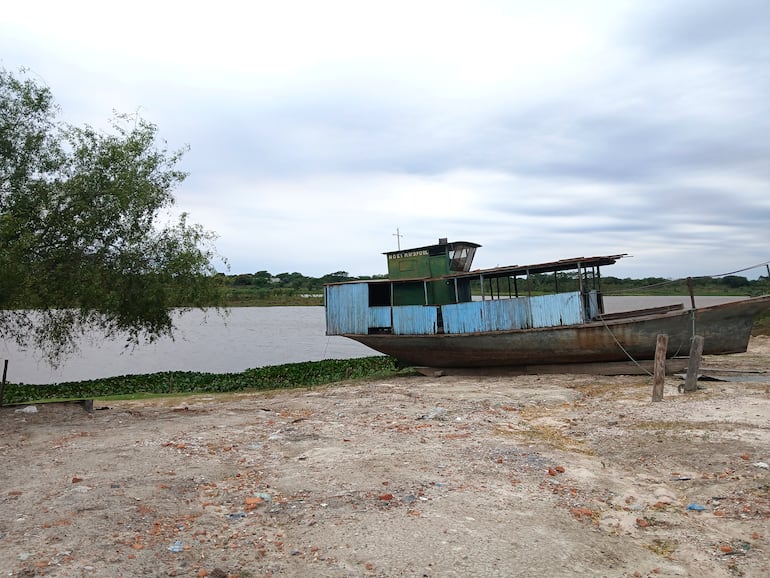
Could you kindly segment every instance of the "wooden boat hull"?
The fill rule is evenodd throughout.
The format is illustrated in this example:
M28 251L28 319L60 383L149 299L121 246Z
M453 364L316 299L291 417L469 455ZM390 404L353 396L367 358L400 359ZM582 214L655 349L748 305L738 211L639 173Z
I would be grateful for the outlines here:
M692 336L696 333L704 338L703 354L711 355L746 352L754 319L770 307L770 295L691 310L657 313L634 312L633 317L608 319L577 325L481 333L418 335L372 334L366 335L344 334L349 337L377 351L395 358L404 365L459 368L515 366L543 364L604 362L654 359L657 335L664 334L669 336L667 356L688 355Z

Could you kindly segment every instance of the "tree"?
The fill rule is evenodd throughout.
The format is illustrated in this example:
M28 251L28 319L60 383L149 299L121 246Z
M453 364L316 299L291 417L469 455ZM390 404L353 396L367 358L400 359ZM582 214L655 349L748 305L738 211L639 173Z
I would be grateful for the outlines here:
M268 271L263 270L256 272L253 276L252 283L256 286L261 288L266 287L270 284L272 276Z
M750 283L748 279L743 276L728 275L722 278L722 284L729 288L739 288L748 287Z
M173 334L173 307L201 307L221 302L223 291L214 267L213 234L189 223L185 214L173 220L168 211L174 201L172 190L188 175L176 168L185 150L169 152L164 142L158 143L156 126L136 116L115 115L112 120L113 135L89 127L77 127L56 121L58 110L50 90L21 73L18 77L0 68L0 336L15 340L21 347L37 347L53 365L76 348L80 335L95 328L110 337L124 335L129 344Z
M326 283L335 283L345 281L350 279L349 273L346 271L338 271L326 274L318 280L323 284Z

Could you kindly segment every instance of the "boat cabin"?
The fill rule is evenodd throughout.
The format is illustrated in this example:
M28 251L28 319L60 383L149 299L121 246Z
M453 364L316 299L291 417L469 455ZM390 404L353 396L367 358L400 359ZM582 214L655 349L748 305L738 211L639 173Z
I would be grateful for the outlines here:
M437 244L385 253L388 265L388 279L344 282L325 286L325 300L327 335L361 335L387 333L397 335L424 335L495 332L580 324L597 319L604 311L601 294L599 266L612 264L625 255L575 258L540 264L470 270L478 244L464 241L450 242L443 238Z
M439 244L385 253L388 264L388 279L401 282L392 286L392 295L380 295L372 301L384 305L391 302L395 305L412 305L433 304L438 305L471 300L470 283L466 282L459 287L445 279L426 282L427 279L444 277L453 273L469 272L476 250L481 245L463 241L449 243L446 238L440 238Z

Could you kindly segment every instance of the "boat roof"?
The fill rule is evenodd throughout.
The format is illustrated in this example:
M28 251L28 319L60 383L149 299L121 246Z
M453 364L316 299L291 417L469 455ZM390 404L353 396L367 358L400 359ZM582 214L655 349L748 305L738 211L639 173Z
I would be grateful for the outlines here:
M462 241L452 241L450 242L442 239L440 243L419 247L404 249L400 249L393 251L384 252L383 255L391 255L403 253L407 253L425 251L436 248L441 248L449 246L464 246L476 248L480 248L482 246L474 242Z
M501 277L554 272L582 268L587 268L611 265L628 254L624 253L615 255L586 257L577 257L544 263L524 265L516 265L474 270L467 272L457 272L443 277L461 278L476 277L481 275L488 277Z
M475 278L482 276L489 278L505 277L573 270L579 267L588 268L612 265L620 259L629 255L626 253L613 255L586 257L576 257L550 262L525 265L514 265L483 269L477 269L466 272L457 272L437 277L421 277L398 279L378 279L347 281L328 284L331 285L350 283L397 283L423 281L435 279Z

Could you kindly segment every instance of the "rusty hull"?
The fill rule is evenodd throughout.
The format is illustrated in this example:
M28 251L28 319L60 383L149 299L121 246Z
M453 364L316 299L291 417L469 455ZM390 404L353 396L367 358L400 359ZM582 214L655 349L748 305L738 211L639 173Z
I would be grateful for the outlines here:
M747 350L753 319L770 308L770 295L698 309L660 313L635 312L633 317L596 321L579 325L482 333L422 335L393 335L389 334L345 335L377 351L395 358L404 365L457 368L517 366L542 364L605 362L654 359L657 334L667 334L669 338L667 357L688 355L693 334L704 336L704 355L739 353Z

